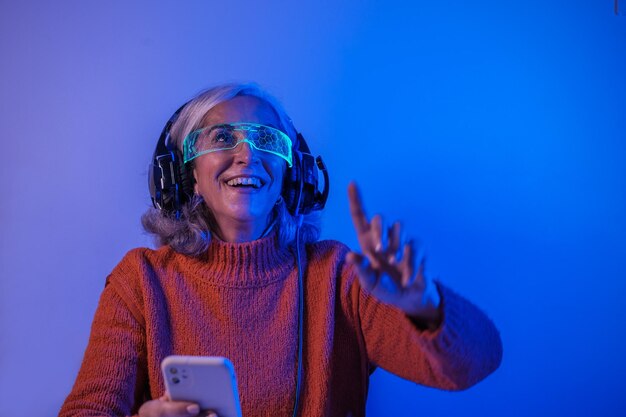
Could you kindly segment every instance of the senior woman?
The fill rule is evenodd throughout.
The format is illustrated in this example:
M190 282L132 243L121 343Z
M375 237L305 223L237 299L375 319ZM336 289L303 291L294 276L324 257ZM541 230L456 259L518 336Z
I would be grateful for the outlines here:
M319 228L315 212L307 214L292 204L293 184L289 179L299 152L306 148L279 102L254 84L227 84L203 92L182 108L171 126L169 142L183 154L183 171L190 193L176 211L151 209L142 218L145 229L155 234L160 247L155 250L143 248L131 250L108 276L93 322L90 338L77 379L61 410L60 416L195 416L201 413L197 404L169 400L160 372L160 362L170 354L225 356L231 360L236 370L243 416L364 416L369 374L378 366L419 384L449 390L463 390L475 384L499 367L502 351L499 335L492 323L477 307L430 277L424 267L422 251L411 242L402 243L399 223L384 231L380 215L367 220L355 184L350 184L348 201L362 253L353 252L337 241L318 241ZM269 135L263 144L250 131Z

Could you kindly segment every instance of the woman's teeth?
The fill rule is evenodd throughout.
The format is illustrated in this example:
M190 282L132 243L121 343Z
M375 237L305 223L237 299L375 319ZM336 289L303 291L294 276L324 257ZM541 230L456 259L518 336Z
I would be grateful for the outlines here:
M253 177L238 177L227 181L227 185L234 186L251 186L255 188L259 188L261 187L261 183L260 179Z

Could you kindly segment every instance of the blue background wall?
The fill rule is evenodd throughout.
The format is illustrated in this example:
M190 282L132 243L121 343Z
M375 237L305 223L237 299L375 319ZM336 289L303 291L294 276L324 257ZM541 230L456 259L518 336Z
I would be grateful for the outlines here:
M0 6L0 119L2 127L0 273L0 416L54 416L75 378L87 340L91 320L105 277L128 249L152 244L139 225L139 217L150 204L146 184L147 166L161 127L177 106L206 86L230 80L256 80L278 96L316 152L324 155L332 175L332 193L324 216L324 236L355 245L345 190L349 179L359 180L368 209L405 222L408 231L428 243L431 261L443 281L481 306L500 327L506 353L501 368L481 384L463 393L449 393L416 386L378 370L372 379L369 416L461 415L506 416L619 416L624 412L626 253L626 16L613 15L613 0L491 1L313 1L301 2L210 1L2 2Z

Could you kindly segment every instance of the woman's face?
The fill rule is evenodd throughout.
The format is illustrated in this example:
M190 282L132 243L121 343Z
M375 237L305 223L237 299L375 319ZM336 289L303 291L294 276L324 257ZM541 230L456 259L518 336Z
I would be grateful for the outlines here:
M286 168L285 160L273 154L254 149L248 143L242 142L235 149L208 153L197 157L194 161L195 192L201 195L214 216L223 239L241 230L249 230L251 239L257 239L267 227L269 217L281 193L284 172ZM279 128L280 124L277 115L271 106L259 98L248 96L238 96L212 108L204 118L202 127L225 123L250 122ZM249 182L254 180L260 187L230 185L238 178L243 178Z

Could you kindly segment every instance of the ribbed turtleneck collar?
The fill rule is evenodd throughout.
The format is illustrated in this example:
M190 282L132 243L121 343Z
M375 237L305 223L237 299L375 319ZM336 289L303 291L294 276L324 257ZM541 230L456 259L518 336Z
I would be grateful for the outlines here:
M280 248L276 233L272 233L268 236L251 242L235 243L224 242L214 237L209 246L203 269L208 268L204 272L208 274L212 282L219 285L238 287L262 286L277 281L286 279L291 271L295 269L294 258L290 250Z

